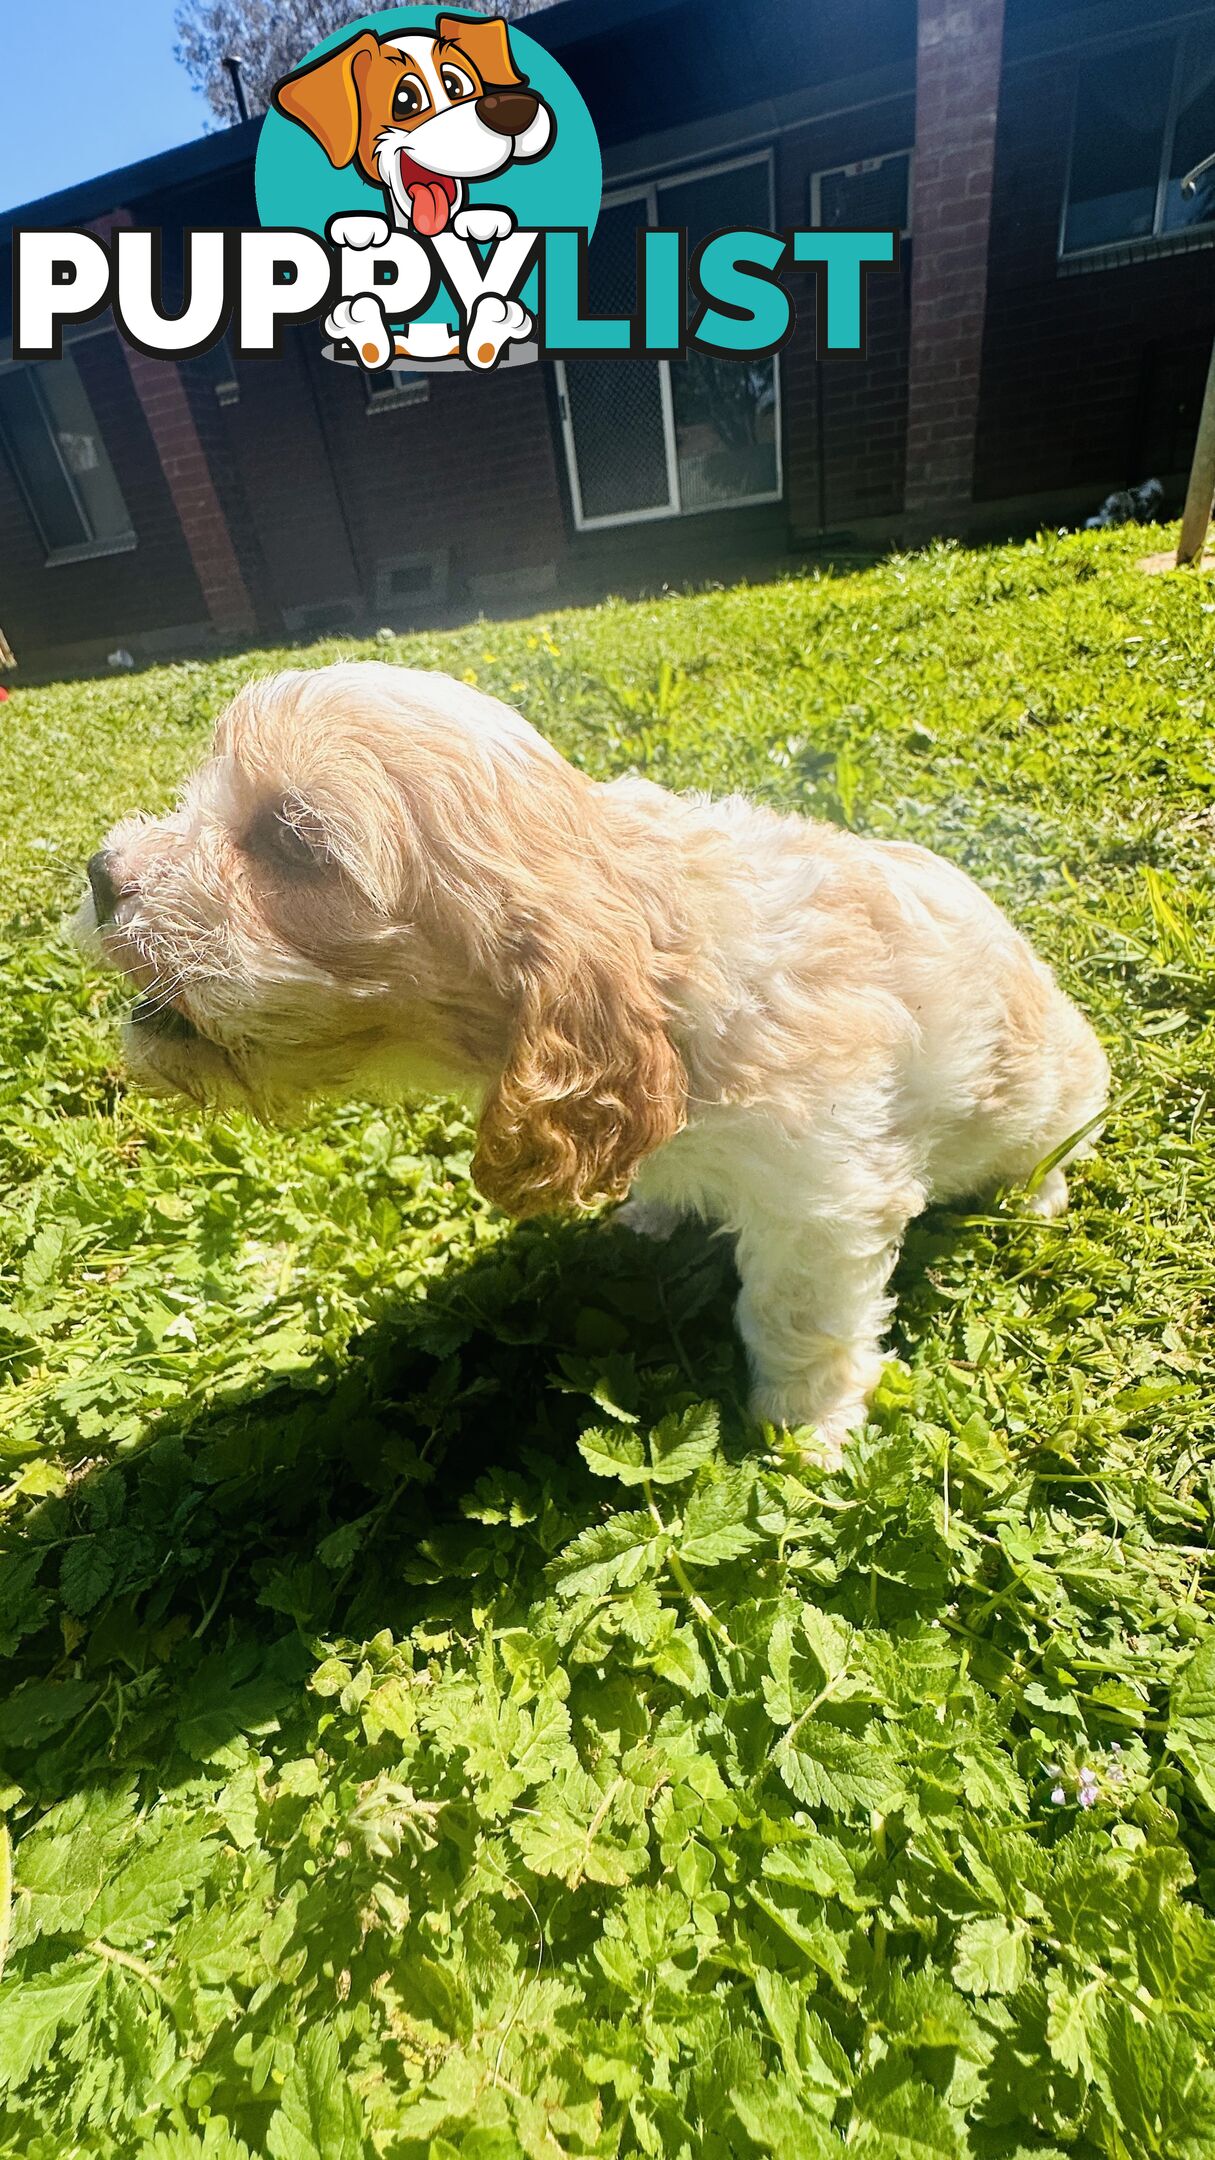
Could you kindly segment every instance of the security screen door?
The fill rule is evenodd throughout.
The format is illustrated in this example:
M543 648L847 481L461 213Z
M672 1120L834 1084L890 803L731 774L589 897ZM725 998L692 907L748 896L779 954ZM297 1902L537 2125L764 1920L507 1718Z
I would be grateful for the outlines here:
M779 386L775 360L748 362L694 354L679 362L621 359L557 363L563 430L576 526L585 529L780 499ZM614 196L605 204L589 250L589 308L594 314L631 313L635 304L636 230L641 223L688 229L690 255L708 234L730 227L772 228L772 163L766 153Z

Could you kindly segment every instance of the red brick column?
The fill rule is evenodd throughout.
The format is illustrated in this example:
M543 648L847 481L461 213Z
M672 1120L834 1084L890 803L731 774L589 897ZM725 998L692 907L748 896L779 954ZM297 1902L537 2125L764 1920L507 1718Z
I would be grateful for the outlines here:
M223 636L253 636L256 632L256 615L176 363L150 358L129 347L124 348L135 390L149 426L214 628Z
M174 361L147 357L120 339L136 394L143 409L214 629L223 637L251 637L257 633L256 613L190 407L181 374ZM130 213L121 208L91 227L104 239L113 227L131 225Z
M1004 0L919 0L912 245L913 252L905 509L910 529L925 532L962 525L971 500L985 305L994 148L1001 65Z

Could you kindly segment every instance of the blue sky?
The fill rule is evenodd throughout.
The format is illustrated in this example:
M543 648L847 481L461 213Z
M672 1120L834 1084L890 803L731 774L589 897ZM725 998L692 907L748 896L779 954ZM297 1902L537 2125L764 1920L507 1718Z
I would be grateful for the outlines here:
M5 0L0 70L0 209L12 207L203 134L209 111L174 56L174 0L28 0ZM55 107L39 92L55 86Z

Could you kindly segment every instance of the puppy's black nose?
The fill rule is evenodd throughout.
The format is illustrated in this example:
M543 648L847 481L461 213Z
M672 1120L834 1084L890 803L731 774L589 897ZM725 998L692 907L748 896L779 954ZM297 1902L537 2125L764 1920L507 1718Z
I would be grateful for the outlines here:
M92 855L87 864L87 876L91 891L98 924L103 925L112 919L117 907L120 896L120 891L113 874L110 855L104 850L99 850Z
M535 118L539 108L539 98L534 92L520 89L501 92L490 92L477 99L475 108L478 115L491 129L505 136L513 137L523 133Z

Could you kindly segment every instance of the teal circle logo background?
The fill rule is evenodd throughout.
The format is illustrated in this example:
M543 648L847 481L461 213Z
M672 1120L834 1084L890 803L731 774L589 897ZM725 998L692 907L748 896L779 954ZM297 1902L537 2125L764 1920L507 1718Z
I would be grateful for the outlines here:
M498 176L469 184L468 202L505 205L524 229L575 225L593 231L599 212L602 187L602 162L594 125L585 103L563 68L540 44L511 24L507 32L518 66L555 115L556 131L551 148L536 161L511 165ZM329 219L346 211L385 214L384 193L363 180L353 166L333 169L322 147L302 128L271 108L264 119L256 157L254 193L262 227L299 227L323 237ZM359 16L300 56L297 67L343 45L365 30L380 36L411 34L434 35L438 13L460 13L449 4L446 8L405 6Z

